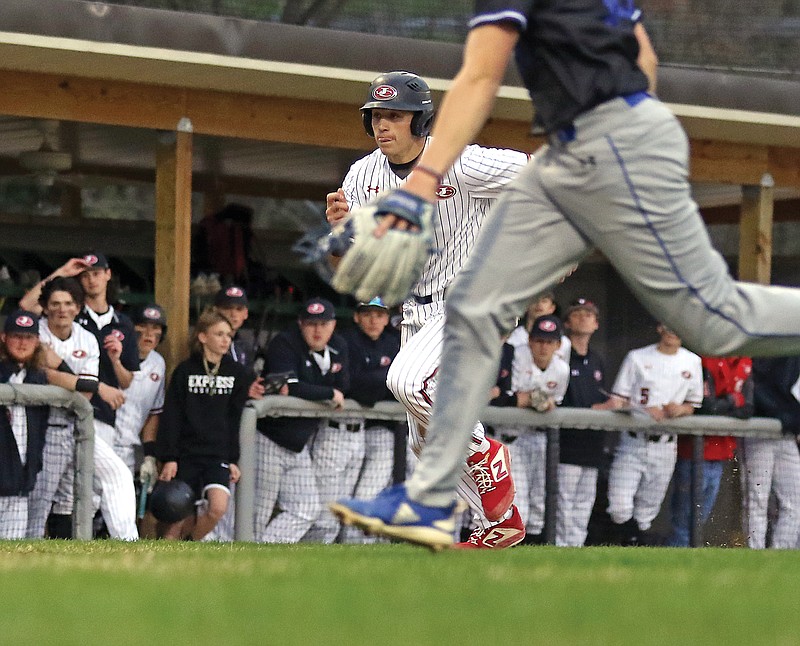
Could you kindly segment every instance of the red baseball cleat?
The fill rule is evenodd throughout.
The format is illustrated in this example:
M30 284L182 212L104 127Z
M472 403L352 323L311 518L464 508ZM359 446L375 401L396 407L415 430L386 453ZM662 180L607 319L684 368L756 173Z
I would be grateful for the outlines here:
M525 537L526 531L517 507L514 504L512 516L498 524L486 529L476 528L471 534L468 540L454 545L455 549L501 549L511 547L521 542Z
M477 452L467 458L467 467L478 488L484 513L488 520L497 521L501 519L511 506L515 495L515 489L510 470L510 457L507 447L498 441L487 437L490 447L486 452Z

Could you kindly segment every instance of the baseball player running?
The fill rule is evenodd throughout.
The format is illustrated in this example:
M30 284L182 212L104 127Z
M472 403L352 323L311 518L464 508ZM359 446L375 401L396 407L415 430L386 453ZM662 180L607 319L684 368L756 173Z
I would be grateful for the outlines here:
M410 442L415 454L420 455L432 411L443 339L445 290L467 259L490 205L502 187L508 184L528 162L529 156L522 152L470 145L441 177L436 190L437 214L433 227L433 243L438 252L429 258L421 276L412 288L412 297L404 303L400 351L392 364L387 380L390 390L408 411ZM339 191L328 194L326 215L330 224L336 224L353 208L363 206L382 192L399 187L405 182L428 144L434 109L428 84L421 78L409 72L395 71L378 76L371 84L368 99L361 108L365 130L377 141L378 149L352 165ZM507 448L495 440L485 437L483 426L477 423L458 485L458 492L474 512L477 525L486 533L495 525L512 524L499 528L505 539L498 546L505 547L519 542L525 534L521 524L512 519L513 482L510 474Z
M435 203L444 175L487 120L513 53L535 108L535 124L549 142L496 202L464 268L449 287L444 347L437 382L437 411L428 428L425 457L407 484L389 489L373 501L341 501L339 507L359 527L438 548L450 545L447 534L454 507L453 492L460 477L460 462L496 371L501 335L510 329L531 298L554 284L595 247L603 252L649 312L678 332L690 348L707 355L755 355L800 353L800 290L734 282L722 257L713 249L689 187L687 138L675 116L654 95L657 60L637 10L630 0L553 0L544 4L525 0L477 0L460 68L442 105L433 137L404 186L377 200L376 213L384 216L371 236L396 240L388 231L415 233L420 226L427 228L430 205ZM416 513L395 515L400 508Z
M656 421L690 415L703 404L703 384L701 360L699 356L681 347L681 339L662 323L657 328L660 338L658 343L630 351L625 357L612 389L612 397L605 403L594 408L613 410L629 406L632 414L644 414ZM623 544L637 544L641 533L648 530L659 511L673 474L677 455L676 435L672 433L648 434L643 432L623 431L616 449L609 476L608 493L608 514L617 526L617 532Z

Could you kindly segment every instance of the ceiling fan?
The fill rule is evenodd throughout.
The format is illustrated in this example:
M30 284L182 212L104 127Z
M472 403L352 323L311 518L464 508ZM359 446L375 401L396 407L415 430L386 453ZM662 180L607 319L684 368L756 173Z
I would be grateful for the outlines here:
M57 143L59 138L60 123L55 120L42 120L35 122L42 135L42 141L38 149L34 150L21 152L18 157L19 166L33 175L40 186L52 186L61 175L71 170L73 162L71 153L59 150Z

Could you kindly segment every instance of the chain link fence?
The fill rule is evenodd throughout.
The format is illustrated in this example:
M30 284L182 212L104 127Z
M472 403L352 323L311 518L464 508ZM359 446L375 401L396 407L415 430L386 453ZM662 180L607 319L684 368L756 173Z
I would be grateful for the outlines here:
M763 0L757 3L734 0L640 0L647 26L663 64L774 76L790 76L800 72L800 51L796 46L800 32L800 0ZM115 0L106 4L129 5L168 10L210 14L222 16L448 42L462 42L466 33L465 24L473 9L473 0L452 0L446 3L432 3L427 0L395 0L391 2L376 2L372 0Z

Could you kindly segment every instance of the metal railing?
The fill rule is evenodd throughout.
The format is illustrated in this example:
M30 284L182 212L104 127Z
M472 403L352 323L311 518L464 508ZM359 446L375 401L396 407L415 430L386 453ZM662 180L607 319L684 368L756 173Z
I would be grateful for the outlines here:
M73 525L73 537L78 540L92 540L94 456L94 427L92 406L86 398L78 393L68 391L58 386L23 384L0 384L0 405L47 406L64 408L75 415L75 458L74 462L75 474L74 506L72 519Z
M518 426L548 429L546 514L545 519L545 539L552 543L554 536L558 463L559 459L558 430L562 428L607 431L628 430L653 434L673 433L694 436L694 466L692 492L695 500L700 500L702 483L703 435L723 435L777 439L782 436L780 421L768 418L752 418L745 420L719 416L694 415L656 423L647 416L616 411L603 411L575 408L559 408L547 413L539 413L531 409L509 408L487 406L479 418L484 424ZM239 466L243 475L236 488L236 511L235 540L252 541L254 536L253 522L255 503L255 445L256 423L259 418L288 416L293 417L328 418L339 421L349 421L365 419L406 422L405 408L397 402L380 402L368 409L351 400L346 400L343 409L332 409L329 405L286 396L271 395L259 400L249 400L242 416L240 428L241 457ZM702 545L702 531L697 505L692 505L692 545Z

